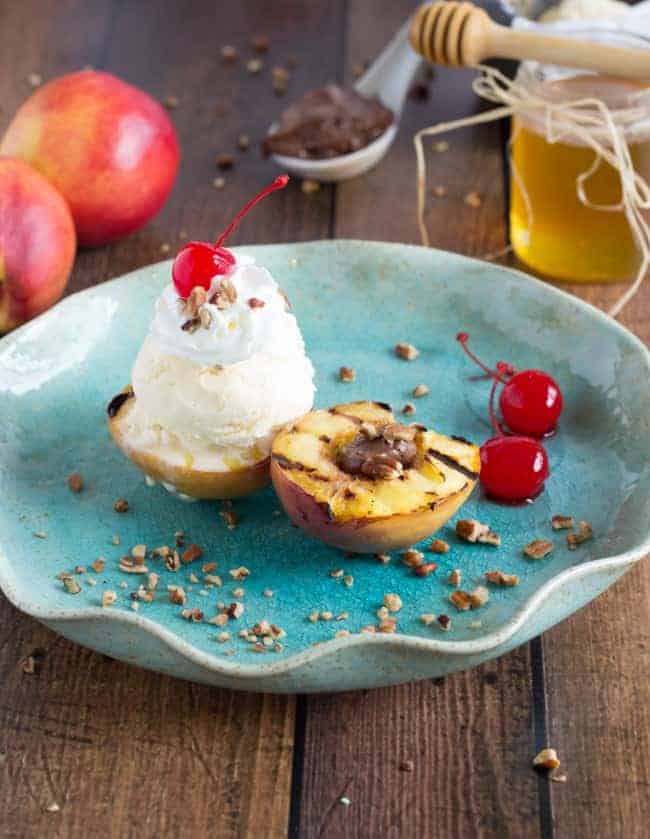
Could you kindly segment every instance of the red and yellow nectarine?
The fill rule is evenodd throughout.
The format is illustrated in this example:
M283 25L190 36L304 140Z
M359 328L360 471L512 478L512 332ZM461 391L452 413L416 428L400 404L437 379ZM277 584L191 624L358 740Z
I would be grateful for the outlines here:
M117 239L138 229L159 211L171 191L179 165L179 148L175 130L163 107L146 93L109 74L92 70L85 70L57 78L33 93L19 109L0 144L0 154L21 158L37 169L58 189L68 202L75 222L79 245L98 246Z
M0 334L8 331L47 309L60 298L69 277L76 249L75 228L69 209L64 199L44 177L22 161L0 157Z

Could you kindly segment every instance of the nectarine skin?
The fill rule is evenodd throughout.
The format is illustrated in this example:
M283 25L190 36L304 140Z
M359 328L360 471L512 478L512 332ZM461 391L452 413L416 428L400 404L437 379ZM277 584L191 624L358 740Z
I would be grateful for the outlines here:
M356 553L384 553L410 546L429 536L441 527L462 505L470 495L475 485L475 481L469 481L463 490L447 497L434 509L377 518L367 518L340 522L330 519L325 505L320 504L300 487L288 479L277 461L271 458L271 477L275 491L291 521L310 535L336 548Z
M21 160L0 157L0 333L4 333L46 310L61 297L70 274L76 250L76 238L73 220L65 200L45 178Z
M108 426L113 439L126 456L154 481L168 485L178 492L191 498L206 500L222 500L238 498L248 495L270 484L268 457L247 467L225 471L215 471L201 470L171 462L159 454L135 445L128 432L127 416L135 403L132 387L128 386L109 403Z
M0 154L21 158L37 169L58 189L68 202L75 222L79 245L98 246L115 240L140 228L159 211L171 191L179 165L179 145L174 127L162 106L146 93L109 74L92 70L85 70L55 79L34 92L18 110L0 145Z

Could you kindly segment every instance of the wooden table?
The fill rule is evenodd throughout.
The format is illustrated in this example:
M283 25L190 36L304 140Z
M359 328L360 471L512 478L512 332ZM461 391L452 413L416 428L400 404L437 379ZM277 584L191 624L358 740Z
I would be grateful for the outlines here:
M0 600L0 831L2 837L217 837L433 837L548 837L604 839L647 837L650 820L650 566L641 564L589 607L525 646L468 673L389 689L328 696L295 697L246 695L211 689L140 671L66 642ZM69 291L76 291L156 260L186 234L208 240L275 171L254 149L239 153L235 144L241 132L257 141L282 104L272 92L270 68L296 56L289 97L330 80L351 81L354 66L376 54L411 10L409 1L344 0L251 2L76 0L20 0L0 7L0 128L28 93L31 72L49 78L87 64L112 71L159 97L176 96L180 102L172 114L180 134L184 158L180 178L166 209L146 229L116 245L79 254ZM427 101L409 102L397 143L382 166L364 178L306 196L295 184L285 216L261 206L237 235L237 242L278 242L339 236L415 242L413 132L417 127L477 110L466 73L439 71ZM505 126L497 124L451 135L449 151L430 158L431 184L446 184L448 196L431 200L428 222L436 245L476 256L497 251L507 243L503 143ZM261 75L248 75L241 60L230 69L220 64L219 46L233 43L247 56L251 32L268 35L272 46ZM568 780L554 785L531 770L532 757L546 743L559 750ZM650 339L650 283L621 320L639 336ZM236 162L220 192L213 187L215 154L234 150ZM598 306L606 306L619 290L602 286L572 289ZM36 648L46 655L37 675L25 675L19 663ZM474 210L462 200L470 190L480 193L482 206ZM403 761L413 761L413 772L400 770Z

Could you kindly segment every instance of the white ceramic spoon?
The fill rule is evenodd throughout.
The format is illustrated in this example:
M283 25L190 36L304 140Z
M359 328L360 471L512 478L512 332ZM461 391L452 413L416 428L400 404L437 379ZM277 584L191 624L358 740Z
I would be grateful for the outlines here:
M394 112L394 122L373 142L355 152L331 158L316 160L272 154L273 161L283 170L298 178L329 182L345 180L362 174L377 164L387 152L396 135L403 106L414 76L422 60L412 49L408 41L409 21L400 30L353 88L359 93L368 96L376 95ZM270 127L269 134L277 128L275 124Z

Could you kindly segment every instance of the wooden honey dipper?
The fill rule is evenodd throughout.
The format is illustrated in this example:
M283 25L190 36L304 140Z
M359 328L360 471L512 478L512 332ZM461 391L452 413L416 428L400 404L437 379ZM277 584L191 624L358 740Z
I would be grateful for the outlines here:
M485 11L468 2L449 1L423 4L416 12L411 23L409 37L414 50L433 63L457 67L477 65L489 59L537 60L544 63L594 71L620 77L650 80L650 50L625 48L584 41L579 39L534 32L513 30L493 22Z

